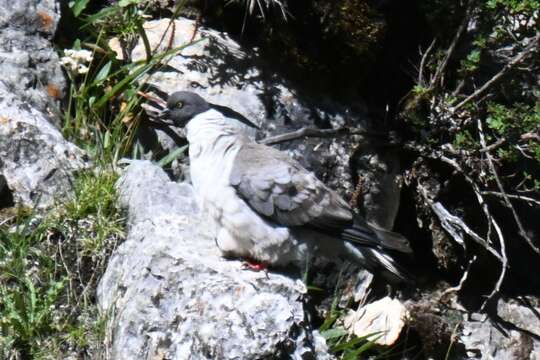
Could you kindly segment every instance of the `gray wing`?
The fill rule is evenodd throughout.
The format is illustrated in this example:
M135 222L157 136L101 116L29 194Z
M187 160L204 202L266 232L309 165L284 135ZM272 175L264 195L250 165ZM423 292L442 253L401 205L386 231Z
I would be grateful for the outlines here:
M246 144L241 149L235 159L230 178L230 182L237 192L255 211L277 223L286 226L310 225L324 229L341 229L353 225L353 214L347 203L336 193L327 187L311 173L285 154L273 148L259 144Z

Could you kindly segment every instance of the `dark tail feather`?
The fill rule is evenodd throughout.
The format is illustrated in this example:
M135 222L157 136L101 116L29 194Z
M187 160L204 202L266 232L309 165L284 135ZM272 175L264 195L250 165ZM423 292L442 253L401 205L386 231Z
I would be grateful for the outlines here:
M360 245L375 247L381 247L385 249L397 251L405 253L412 253L408 240L400 234L385 230L370 224L365 223L363 224L355 223L351 228L345 229L341 235L343 239Z
M362 247L358 247L350 243L345 243L345 247L347 251L348 258L373 273L382 275L387 281L394 283L412 283L414 280L413 276L396 262L390 255L379 249Z

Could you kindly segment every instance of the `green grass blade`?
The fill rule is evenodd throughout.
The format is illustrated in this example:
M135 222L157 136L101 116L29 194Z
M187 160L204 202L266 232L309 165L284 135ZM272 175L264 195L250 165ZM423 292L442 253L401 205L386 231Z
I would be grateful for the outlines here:
M158 161L158 165L162 167L164 167L170 164L171 163L186 151L188 147L189 146L185 145L181 147L176 149Z
M347 331L345 329L338 327L337 328L333 328L328 330L322 331L321 334L326 340L329 340L341 337L347 335Z
M96 75L94 80L90 86L94 86L99 85L107 78L110 72L112 64L111 60L104 65Z
M200 40L180 46L162 53L155 57L149 62L143 65L136 69L130 74L123 79L114 86L111 91L110 91L104 95L96 102L95 107L96 109L100 108L106 104L111 98L115 96L119 93L126 87L148 71L160 61L167 56L175 54L188 46L192 45L204 39L200 39Z
M78 17L81 13L87 6L90 0L76 0L71 7L71 9L75 17Z

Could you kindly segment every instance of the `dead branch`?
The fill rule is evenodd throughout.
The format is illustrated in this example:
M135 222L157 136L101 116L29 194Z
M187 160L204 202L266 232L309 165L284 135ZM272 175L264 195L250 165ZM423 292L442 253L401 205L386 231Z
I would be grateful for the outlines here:
M442 298L448 294L453 292L457 292L461 290L464 284L468 277L472 264L476 261L477 257L475 254L472 259L468 262L466 269L461 278L457 286L451 287L444 290L440 296L440 298Z
M501 272L497 281L492 291L488 296L481 306L480 310L483 310L486 305L494 296L500 292L500 289L506 275L508 263L506 252L506 243L503 235L499 225L491 215L490 220L494 228L496 233L499 240L500 250L504 261L501 268ZM500 185L500 190L504 193L503 189L495 169L489 150L486 154L490 168L497 180L498 185ZM486 149L486 143L482 127L481 121L479 119L477 122L478 126L480 141L482 147ZM485 205L487 210L487 203L486 205Z
M498 188L500 193L501 193L507 208L511 210L513 216L517 226L518 226L520 236L525 239L528 244L536 253L540 255L540 249L534 245L532 239L528 236L518 215L514 207L506 193L496 170L491 155L488 150L485 154L487 159L490 170L495 179ZM477 120L477 125L479 133L479 136L482 147L486 148L486 143L481 120Z
M430 88L433 89L436 85L441 79L443 75L449 60L453 53L461 36L468 25L473 8L470 1L467 1L467 9L464 17L447 51L443 60L439 65L436 70L435 74L431 80Z
M423 76L425 67L425 63L434 46L436 42L436 38L435 37L422 56L422 58L420 64L418 76L418 84L421 86L425 86Z
M268 137L259 141L260 144L271 145L294 140L305 137L316 137L325 138L349 135L360 135L383 136L387 136L384 133L372 132L361 129L355 128L322 129L306 127L303 127L297 130L274 136Z
M506 138L502 137L495 142L489 145L478 150L479 153L485 153L494 150L499 147L506 143Z
M533 52L538 50L538 48L540 41L540 33L538 33L522 52L517 55L508 63L495 75L489 80L481 87L472 94L465 99L459 103L452 109L454 112L458 110L471 101L475 99L481 95L495 83L505 75L513 68L524 60L526 56Z
M506 194L507 197L511 199L521 200L522 201L538 205L540 206L540 201L530 197L519 195L510 194ZM482 191L482 194L501 198L505 199L504 198L504 194L499 192L491 191Z
M489 217L497 234L499 240L500 248L501 253L503 261L501 267L501 272L492 292L488 296L480 308L480 311L482 311L487 303L492 298L498 293L500 292L500 288L505 277L508 265L508 259L506 253L506 244L501 230L498 224L493 217Z
M487 303L487 302L500 291L500 287L506 275L508 264L508 259L506 253L506 244L500 227L495 219L491 214L488 206L482 196L479 188L475 181L467 174L463 171L457 162L441 155L440 159L453 167L460 172L471 186L489 224L487 236L487 243L490 239L492 226L494 228L499 240L500 250L500 256L498 258L501 262L501 272L494 288L481 307L482 310Z
M457 232L460 230L469 236L474 241L483 247L502 263L503 259L499 253L491 246L490 246L488 241L480 236L469 227L463 220L456 216L451 214L440 202L433 202L427 194L427 189L423 186L419 184L418 186L421 191L421 195L430 206L439 219L442 226L455 241L462 246L465 247L463 237Z

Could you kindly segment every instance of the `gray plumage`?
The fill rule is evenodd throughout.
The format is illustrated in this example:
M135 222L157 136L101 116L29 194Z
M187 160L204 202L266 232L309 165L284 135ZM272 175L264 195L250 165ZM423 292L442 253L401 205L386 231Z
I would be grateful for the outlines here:
M407 280L407 275L388 254L386 250L410 252L408 242L401 235L373 227L357 216L342 198L294 160L284 153L270 147L255 143L246 136L244 124L250 125L249 121L228 118L199 96L189 92L178 92L171 95L161 117L165 123L176 126L186 126L186 132L190 147L191 178L201 206L218 224L217 243L223 253L276 265L284 265L290 263L304 264L306 257L318 252L330 257L346 257L373 272L379 272L394 280Z

